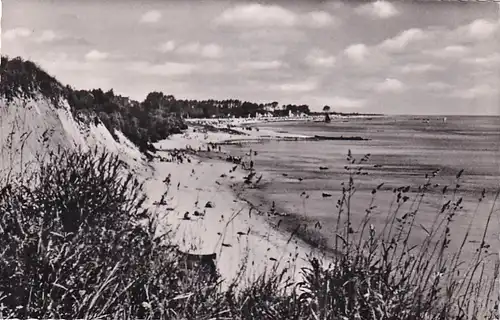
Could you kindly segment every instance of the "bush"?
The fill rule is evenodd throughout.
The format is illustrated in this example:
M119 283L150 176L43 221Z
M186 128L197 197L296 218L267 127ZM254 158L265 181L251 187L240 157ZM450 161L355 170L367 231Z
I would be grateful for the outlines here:
M130 175L124 175L121 162L117 157L95 151L90 153L69 152L53 155L51 159L32 180L33 186L23 182L4 185L0 193L0 292L0 305L3 311L1 317L77 318L116 314L133 318L142 318L146 316L171 318L174 310L181 310L185 315L200 312L195 305L187 309L183 300L177 297L189 288L195 300L201 295L215 290L215 283L197 282L198 276L180 277L185 272L179 264L179 259L172 247L161 242L161 238L155 238L156 222L141 205L145 198L141 193L141 185Z

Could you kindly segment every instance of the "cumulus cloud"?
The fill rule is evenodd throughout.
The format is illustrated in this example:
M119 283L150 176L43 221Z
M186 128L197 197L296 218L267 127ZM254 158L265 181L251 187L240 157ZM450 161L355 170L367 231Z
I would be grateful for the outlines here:
M176 45L175 41L171 40L164 43L159 46L159 50L164 53L173 51L176 47Z
M483 19L478 19L465 26L458 28L458 32L461 36L462 34L470 38L478 40L483 40L492 37L499 27L498 21L490 21Z
M289 27L295 25L297 21L297 16L294 12L277 5L267 5L255 3L250 4L239 4L224 11L216 18L215 22L219 25L224 25L236 27Z
M276 60L273 60L269 61L248 61L239 63L239 68L247 70L273 70L281 68L286 66L282 61Z
M451 45L440 49L430 50L424 52L426 53L439 58L458 58L463 56L468 52L468 48L464 46L460 45Z
M222 47L214 43L208 44L203 45L198 42L192 42L183 45L177 48L176 52L183 54L195 55L199 55L206 58L220 58L222 55Z
M196 69L196 66L194 64L173 62L166 62L162 64L153 64L148 62L142 61L137 61L139 62L134 62L129 65L129 70L139 73L149 75L163 76L167 77L172 76L188 75L193 73Z
M359 63L364 62L367 56L369 51L367 46L363 44L353 44L355 45L351 45L344 50L344 54L351 60L354 62Z
M399 34L393 38L387 39L380 44L380 48L391 51L400 51L405 49L410 44L427 38L428 37L423 30L417 28L413 28L404 31Z
M21 28L16 28L7 30L2 34L2 38L5 40L14 40L20 38L26 38L30 36L31 36L32 32L31 30L26 28L20 27Z
M486 96L490 96L498 94L498 89L491 86L492 85L484 84L479 84L471 88L459 90L454 91L451 95L454 97L465 99L473 99L482 97Z
M434 82L430 82L425 85L425 88L431 91L440 92L453 88L453 86L447 83L446 83L439 81L432 81Z
M52 30L44 30L39 37L37 37L35 41L40 43L51 42L57 39L58 37L56 33Z
M464 59L463 62L470 64L485 66L491 66L500 64L500 53L495 52L495 53L490 54L485 56L473 57Z
M325 11L314 11L306 14L303 18L305 25L315 28L322 28L334 25L335 21L335 20L331 14Z
M109 55L108 53L99 51L94 49L94 50L89 51L85 56L85 59L88 61L101 61L106 59L110 56Z
M362 107L366 104L366 100L360 99L353 99L340 96L334 96L336 97L329 98L326 100L326 104L334 108L358 108Z
M143 14L140 19L140 23L144 23L149 24L156 23L161 19L162 15L160 11L156 10L152 10Z
M433 64L425 64L411 63L413 64L408 64L400 68L401 73L424 73L432 71L437 71L444 70L444 68Z
M405 86L402 82L397 79L391 78L387 78L382 82L377 84L374 88L376 92L383 93L398 93L404 91L406 87Z
M192 42L183 45L177 48L176 52L183 54L197 54L200 52L201 48L201 44L198 42Z
M78 60L64 52L48 52L45 56L38 61L42 67L52 72L57 70L72 71L88 71L92 69L92 64L87 61Z
M356 8L356 12L359 14L366 15L377 18L384 19L390 18L395 16L399 14L399 12L394 5L389 2L383 1L377 1L372 3L362 5Z
M215 44L207 44L201 48L201 53L200 51L201 56L208 58L220 58L222 55L222 49L219 45Z
M307 92L312 91L316 89L318 85L317 81L311 79L304 81L300 82L286 83L275 86L275 88L281 91L286 92Z
M316 67L327 67L327 68L331 67L335 65L336 59L333 55L328 54L322 50L318 49L312 49L308 54L305 59L306 63L311 66Z

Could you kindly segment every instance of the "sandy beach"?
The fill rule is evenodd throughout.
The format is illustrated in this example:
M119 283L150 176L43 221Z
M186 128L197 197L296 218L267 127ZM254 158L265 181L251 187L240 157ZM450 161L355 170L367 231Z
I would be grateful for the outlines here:
M174 230L172 237L182 250L192 253L206 254L217 253L216 265L226 284L237 276L244 269L242 284L276 267L280 270L287 268L288 276L298 279L301 268L306 265L308 255L315 254L307 244L275 228L266 220L267 212L259 212L250 206L246 201L239 199L238 194L244 180L251 172L234 163L227 161L228 154L224 151L224 146L212 145L231 141L290 138L290 136L267 130L247 129L239 126L232 129L231 133L221 131L217 132L204 130L202 126L193 124L186 132L155 144L159 151L152 164L154 175L146 181L145 186L151 206L161 217L165 229ZM241 159L248 165L251 155L246 159ZM224 123L219 129L228 124Z

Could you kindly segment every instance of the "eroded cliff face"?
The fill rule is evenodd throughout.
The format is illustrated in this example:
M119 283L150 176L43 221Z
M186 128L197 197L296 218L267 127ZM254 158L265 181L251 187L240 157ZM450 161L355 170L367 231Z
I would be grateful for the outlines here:
M124 162L130 163L139 161L143 157L136 146L132 143L120 132L114 129L112 133L99 121L90 121L93 113L91 109L86 115L74 116L79 114L67 102L67 93L70 89L63 86L54 78L50 76L31 62L18 59L9 60L3 57L0 72L0 177L6 177L21 173L26 174L35 169L48 158L51 152L56 152L60 149L77 149L88 150L92 148L102 148L112 152L122 154Z
M151 143L188 128L179 116L157 108L153 110L149 109L142 103L116 95L111 91L105 93L101 90L77 90L63 85L31 61L26 61L20 58L10 59L2 56L0 71L0 176L6 176L35 169L39 164L46 160L50 153L63 149L79 148L85 150L100 148L119 154L123 161L131 167L141 166L145 160L145 154L152 149Z

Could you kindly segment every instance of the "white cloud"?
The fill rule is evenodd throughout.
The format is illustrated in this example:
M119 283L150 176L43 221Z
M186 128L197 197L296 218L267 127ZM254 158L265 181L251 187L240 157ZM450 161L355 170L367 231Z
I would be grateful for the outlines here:
M201 56L208 58L214 58L212 59L219 58L222 56L222 49L219 45L215 44L209 44L202 47L200 52Z
M400 51L406 48L409 44L428 38L424 31L418 28L413 28L404 31L399 34L393 38L387 39L380 44L380 48L391 51Z
M2 34L2 38L5 40L14 40L18 38L26 38L32 35L32 31L26 28L19 27L21 28L16 28L7 30Z
M214 43L203 45L198 42L193 42L182 45L175 51L182 54L199 55L206 58L220 58L222 55L222 47Z
M160 11L156 10L152 10L143 14L140 19L140 23L155 23L157 22L161 19L162 15Z
M249 70L273 70L285 67L285 65L282 61L276 60L272 60L270 61L251 61L243 62L239 64L239 68Z
M322 28L330 26L334 24L335 22L334 18L328 12L322 11L312 11L314 12L310 12L304 16L304 21L306 25L315 28Z
M318 85L317 81L313 80L310 79L305 81L292 83L286 83L276 86L275 88L281 91L288 92L307 92L312 91L316 89Z
M376 92L383 93L389 92L396 93L404 91L406 87L402 82L397 79L391 78L387 78L382 82L377 84L374 88Z
M54 31L52 30L44 30L42 33L35 41L41 43L47 42L51 42L57 39L58 37Z
M480 57L471 58L467 58L463 60L463 62L471 64L480 65L491 67L491 66L500 64L500 53L495 52L489 55Z
M170 62L166 62L162 64L152 64L148 62L140 61L138 62L134 62L129 65L129 70L139 73L148 75L167 76L174 76L187 75L192 74L196 70L196 66L192 64L184 63Z
M323 51L319 49L312 49L308 54L305 59L306 63L311 66L318 67L331 67L335 65L336 60L334 56L333 55L329 55Z
M450 94L454 97L465 99L472 99L487 96L497 95L498 93L498 89L494 88L490 85L486 84L479 84L471 88L461 90L457 90Z
M366 45L362 44L353 44L355 45L351 45L344 50L344 54L351 60L355 62L359 63L363 62L366 58L368 54L368 49Z
M109 54L105 52L103 52L96 50L91 50L85 55L85 59L88 61L101 61L107 59L109 56Z
M175 41L170 40L160 45L159 50L164 53L173 51L176 47L176 45Z
M446 83L439 81L432 81L434 82L430 82L425 85L425 88L432 91L443 91L451 89L453 86L447 83Z
M179 49L175 50L179 53L184 54L197 54L199 53L201 48L201 44L198 42L190 42L192 43L185 44L177 48Z
M57 70L72 71L88 71L92 69L92 64L87 61L83 61L75 59L64 52L49 52L42 58L38 61L42 67L53 72Z
M239 4L231 8L227 9L216 18L215 23L221 25L225 25L239 27L288 27L295 25L297 21L297 17L295 13L280 6L276 5L266 5L255 3L251 4Z
M393 17L399 14L399 12L394 5L389 2L383 1L378 1L371 3L362 5L355 9L358 14L368 15L376 18L385 19Z
M336 97L329 98L326 100L326 104L334 108L358 108L362 107L366 104L366 100L358 99L354 99L338 96L334 96Z
M483 19L478 19L464 27L460 28L459 32L461 31L467 36L473 39L482 40L490 38L498 29L499 26L497 22L494 22Z
M423 64L411 63L413 64L408 64L400 68L401 73L423 73L431 71L437 71L444 70L444 68L433 64Z
M468 52L468 48L464 46L458 45L450 45L440 49L425 51L425 53L429 54L436 57L443 58L456 58L461 57L467 53Z

